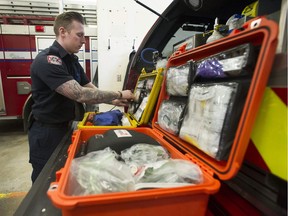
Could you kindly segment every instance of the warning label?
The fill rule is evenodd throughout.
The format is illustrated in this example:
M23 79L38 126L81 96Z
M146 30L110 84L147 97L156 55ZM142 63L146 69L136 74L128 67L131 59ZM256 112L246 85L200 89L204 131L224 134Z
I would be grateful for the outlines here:
M114 130L115 133L118 138L123 137L132 137L132 135L126 130Z

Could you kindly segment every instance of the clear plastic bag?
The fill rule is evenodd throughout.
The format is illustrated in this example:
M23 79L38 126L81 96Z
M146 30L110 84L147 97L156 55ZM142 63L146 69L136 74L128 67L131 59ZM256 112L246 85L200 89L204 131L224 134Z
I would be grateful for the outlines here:
M169 160L164 160L149 164L145 166L136 174L135 179L136 184L141 183L181 183L198 184L203 182L203 174L199 166L190 161L181 159L167 159Z
M134 115L135 119L137 119L137 121L140 121L143 113L144 113L144 111L148 103L149 98L149 94L145 97L144 97L137 109L137 110Z
M126 164L130 166L132 174L135 174L138 170L141 167L146 164L170 158L169 154L166 150L166 149L161 146L157 146L143 143L139 143L134 145L130 148L121 151L121 158L124 160Z
M164 100L161 105L158 111L158 122L160 127L166 131L173 134L178 134L179 130L179 127L184 109L186 104L186 101L166 100Z
M249 75L253 70L255 59L255 53L254 48L251 44L247 43L224 51L210 56L195 63L196 79L203 78L219 78L237 76Z
M230 83L195 84L191 87L187 111L186 111L179 135L180 138L194 145L212 157L218 159L222 159L222 156L218 156L224 154L224 150L228 151L229 148L227 143L222 142L221 137L225 136L225 133L229 132L229 130L225 131L223 129L225 126L225 120L235 102L235 96L238 85L235 81ZM228 146L224 148L219 147L222 145Z
M169 95L178 96L187 96L188 94L188 90L190 82L190 65L188 62L187 64L176 67L171 67L167 70L166 87L167 92Z
M109 148L105 148L104 150L96 151L90 153L82 157L77 158L73 159L70 171L69 180L69 185L67 193L70 195L75 196L106 193L116 192L131 191L135 190L135 185L134 180L129 167L123 162L117 160L116 158L119 157L116 153Z
M146 89L151 91L153 87L155 80L154 76L153 78L151 78L147 79L146 84Z
M223 70L223 65L215 58L211 58L209 59L203 60L199 65L197 69L196 76L199 76L207 78L222 77L226 77L226 75Z
M171 159L166 149L161 146L149 145L150 144L139 143L121 152L121 157L108 147L102 150L91 152L84 156L74 159L70 169L69 182L66 194L72 196L78 196L117 192L125 192L151 188L176 187L202 183L203 181L203 175L199 166L187 160L177 159Z

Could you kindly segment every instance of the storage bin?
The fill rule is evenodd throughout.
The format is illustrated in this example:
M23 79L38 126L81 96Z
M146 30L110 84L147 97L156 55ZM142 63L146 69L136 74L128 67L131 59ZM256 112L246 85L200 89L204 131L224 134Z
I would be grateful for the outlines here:
M189 215L192 211L199 215L204 215L205 213L209 195L218 191L220 185L218 180L214 179L209 171L204 171L204 183L200 185L195 185L172 188L153 189L136 191L82 196L71 196L67 195L67 187L69 184L69 178L70 168L72 161L79 149L82 142L88 140L92 135L105 133L110 128L99 128L97 129L89 129L77 130L73 136L73 142L68 151L68 157L64 168L58 172L56 182L51 184L48 194L52 201L57 207L61 208L63 216L70 215L112 215L122 216L133 215L159 215L159 213L166 215ZM160 143L170 152L172 158L176 158L190 160L190 158L181 153L163 139L162 135L147 127L133 128L129 129L149 135Z

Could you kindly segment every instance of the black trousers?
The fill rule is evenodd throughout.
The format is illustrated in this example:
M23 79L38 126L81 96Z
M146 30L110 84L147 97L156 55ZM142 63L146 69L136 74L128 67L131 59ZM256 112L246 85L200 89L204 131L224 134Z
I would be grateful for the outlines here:
M31 126L28 132L29 148L29 161L32 165L33 170L31 177L32 182L34 183L40 173L48 160L64 136L68 131L68 123L64 124L54 125L41 123L37 121L34 121Z

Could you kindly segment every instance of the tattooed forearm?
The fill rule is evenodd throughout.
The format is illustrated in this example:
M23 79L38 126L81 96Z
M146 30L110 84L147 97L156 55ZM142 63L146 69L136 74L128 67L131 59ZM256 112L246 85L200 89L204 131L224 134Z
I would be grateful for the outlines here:
M72 80L71 80L59 86L55 91L69 98L74 100L81 97L81 87L76 81Z
M71 99L81 103L106 103L118 98L119 96L120 95L116 92L110 91L103 91L96 88L82 87L79 83L74 80L70 80L59 86L56 90L59 94L61 94Z

